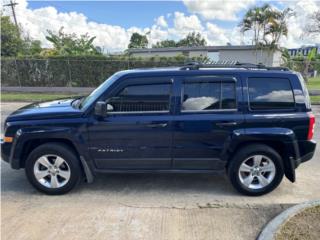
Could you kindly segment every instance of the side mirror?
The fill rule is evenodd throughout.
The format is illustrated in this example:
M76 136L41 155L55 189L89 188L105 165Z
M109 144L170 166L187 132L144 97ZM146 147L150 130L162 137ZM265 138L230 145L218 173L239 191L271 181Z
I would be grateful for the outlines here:
M98 101L95 106L95 107L94 111L95 115L102 117L106 117L107 113L107 106L106 102L102 101Z

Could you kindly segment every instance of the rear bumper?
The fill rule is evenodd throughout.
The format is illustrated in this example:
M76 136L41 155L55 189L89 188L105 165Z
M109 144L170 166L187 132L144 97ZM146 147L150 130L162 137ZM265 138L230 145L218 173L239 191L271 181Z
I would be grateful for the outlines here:
M300 158L300 163L301 163L311 160L313 157L315 152L311 152L307 154Z
M308 161L312 159L315 153L316 146L316 142L313 140L309 140L311 141L299 141L299 147L300 157L296 159L295 160L295 166L297 167L302 163Z

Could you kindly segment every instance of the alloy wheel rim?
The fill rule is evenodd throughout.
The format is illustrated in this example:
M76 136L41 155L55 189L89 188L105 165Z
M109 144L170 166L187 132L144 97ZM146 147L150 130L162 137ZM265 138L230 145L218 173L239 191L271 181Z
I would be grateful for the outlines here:
M268 186L273 180L275 176L276 172L276 168L274 162L268 157L264 155L253 155L244 160L241 164L238 173L240 181L245 187L251 189L255 190L264 188Z
M34 165L34 175L37 181L42 185L48 188L60 188L66 185L70 179L71 173L71 172L70 168L68 164L63 158L59 156L54 154L49 154L51 155L44 155L37 159Z

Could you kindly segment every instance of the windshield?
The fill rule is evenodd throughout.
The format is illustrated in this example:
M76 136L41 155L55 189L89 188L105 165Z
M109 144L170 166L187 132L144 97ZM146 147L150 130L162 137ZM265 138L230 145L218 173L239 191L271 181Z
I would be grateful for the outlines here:
M97 88L93 91L92 90L91 94L86 97L82 99L79 105L79 108L82 109L86 110L90 105L100 97L103 92L117 80L120 74L119 73L115 73L117 74L112 75Z

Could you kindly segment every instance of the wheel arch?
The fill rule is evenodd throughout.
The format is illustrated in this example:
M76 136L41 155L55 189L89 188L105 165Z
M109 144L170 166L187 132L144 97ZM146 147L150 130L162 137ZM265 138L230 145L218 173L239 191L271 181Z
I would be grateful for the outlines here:
M277 152L278 152L280 156L284 159L288 156L285 149L285 145L283 142L275 140L252 140L250 141L245 141L240 143L234 148L230 151L229 150L229 155L227 160L228 164L231 160L234 154L241 149L250 145L259 144L266 145L272 148Z
M25 162L31 152L36 148L44 144L49 143L59 143L64 145L71 149L76 155L79 160L80 160L80 155L76 147L73 142L69 139L63 138L34 138L36 139L31 139L26 141L23 145L20 155L19 160L19 166L22 168L26 167L25 166Z

